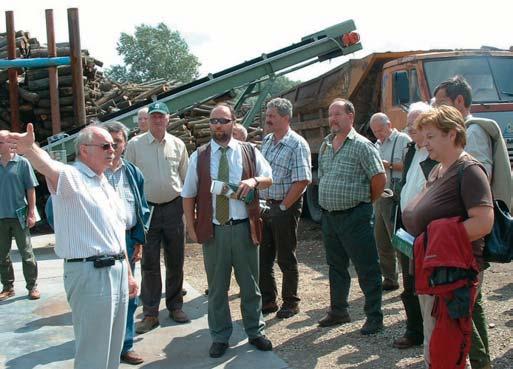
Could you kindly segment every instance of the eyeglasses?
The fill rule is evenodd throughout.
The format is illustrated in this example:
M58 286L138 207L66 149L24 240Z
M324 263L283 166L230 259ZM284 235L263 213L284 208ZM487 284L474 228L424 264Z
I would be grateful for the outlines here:
M103 151L107 151L108 150L112 147L113 150L116 150L118 146L118 144L116 143L107 143L103 144L83 144L86 146L92 146L101 147Z
M223 125L231 122L232 121L231 119L221 118L212 118L209 120L210 124L221 124Z

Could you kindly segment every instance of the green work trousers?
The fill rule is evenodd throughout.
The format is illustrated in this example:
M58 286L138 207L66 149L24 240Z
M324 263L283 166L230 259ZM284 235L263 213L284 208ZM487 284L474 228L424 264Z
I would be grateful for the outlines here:
M35 287L38 273L37 269L37 265L34 253L32 249L30 233L28 228L23 229L20 224L18 218L2 218L0 221L0 272L1 282L4 288L8 288L13 287L14 281L14 272L12 262L10 258L10 252L12 239L14 236L22 261L23 272L26 283L26 287L29 291Z
M350 259L355 267L359 283L365 298L364 312L369 320L382 321L383 317L381 308L382 290L382 276L380 270L377 251L371 222L372 210L372 204L362 203L354 208L341 211L323 211L322 220L322 232L326 253L326 257L329 268L331 314L337 316L347 313L348 305L348 298L351 280L349 272Z
M232 330L232 322L229 305L228 294L230 285L232 266L234 270L236 280L240 287L241 305L241 310L244 328L249 339L256 338L263 335L265 324L262 314L262 301L259 286L259 255L258 248L252 243L249 228L249 222L244 222L234 225L214 226L214 238L203 244L204 261L208 283L208 320L210 332L213 342L228 343Z
M488 338L487 323L484 311L481 291L482 281L481 281L472 316L473 322L471 342L471 347L469 357L472 369L480 369L486 367L490 362L489 347Z

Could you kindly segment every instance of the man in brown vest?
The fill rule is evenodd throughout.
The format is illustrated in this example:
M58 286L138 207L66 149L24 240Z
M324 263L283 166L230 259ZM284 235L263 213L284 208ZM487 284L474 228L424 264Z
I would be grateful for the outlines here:
M227 105L219 104L212 110L210 117L210 125L212 140L192 154L182 192L184 211L187 227L187 232L191 240L202 244L209 291L208 314L209 329L213 342L209 352L211 357L220 357L225 353L232 331L232 324L228 300L228 294L232 267L241 290L241 308L244 327L250 343L263 352L272 350L272 344L264 335L265 323L261 312L262 306L261 296L258 284L259 277L258 246L260 242L262 226L257 190L269 187L272 183L272 170L259 151L249 144L231 138L235 115L232 108ZM238 186L236 196L228 197L222 194L210 193L213 179Z

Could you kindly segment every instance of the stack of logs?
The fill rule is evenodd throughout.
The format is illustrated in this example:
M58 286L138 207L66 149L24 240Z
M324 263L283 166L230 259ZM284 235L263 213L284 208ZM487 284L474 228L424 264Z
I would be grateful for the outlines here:
M118 83L105 78L102 71L98 69L104 66L102 62L90 56L88 50L82 50L84 89L86 112L88 122L107 114L127 108L136 103L158 95L178 86L178 83L161 79L139 84L127 83ZM36 140L43 141L52 134L48 71L47 68L18 70L20 120L23 128L26 122L34 122L36 130ZM171 119L169 131L184 141L190 152L209 139L208 116L215 103L210 102L194 108L179 117ZM62 130L67 131L78 127L73 117L73 96L71 72L71 66L58 66L59 98ZM46 47L42 47L36 38L31 38L28 32L18 31L16 35L17 51L17 57L25 58L48 57L48 51ZM10 116L8 78L7 70L0 70L0 129L10 129ZM261 139L261 131L257 124L248 129L249 140L258 143ZM7 39L4 34L0 34L0 58L7 59ZM70 56L70 49L68 43L57 43L57 56Z

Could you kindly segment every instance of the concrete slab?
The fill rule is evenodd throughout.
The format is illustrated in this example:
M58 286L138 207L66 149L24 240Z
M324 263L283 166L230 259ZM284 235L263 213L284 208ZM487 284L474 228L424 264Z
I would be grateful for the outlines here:
M16 296L0 303L1 320L0 321L0 368L13 369L33 369L37 368L68 369L73 368L74 338L70 311L65 296L62 279L62 261L56 257L52 247L54 240L52 235L34 237L33 241L39 268L39 287L42 298L36 301L28 300L24 282L19 254L14 246L11 256L14 263L16 278L15 286ZM242 327L235 322L230 348L222 358L212 359L207 355L211 343L207 320L207 298L186 284L187 293L185 300L184 309L192 320L190 324L177 324L169 318L165 309L161 310L159 319L162 326L146 334L136 336L135 348L146 359L143 364L136 366L121 364L119 368L143 368L148 369L165 368L196 369L205 368L258 369L262 368L277 369L288 368L287 364L272 352L260 352L248 343ZM141 308L135 313L140 318Z

